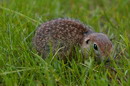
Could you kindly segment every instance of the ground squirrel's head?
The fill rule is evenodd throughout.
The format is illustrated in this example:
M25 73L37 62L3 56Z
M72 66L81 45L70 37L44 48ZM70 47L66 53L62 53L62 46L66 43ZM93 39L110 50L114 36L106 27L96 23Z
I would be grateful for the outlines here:
M94 50L95 54L97 58L96 59L106 60L110 58L108 58L111 53L112 49L112 43L106 35L102 33L92 33L88 35L86 34L85 33L84 37L82 45L82 49L85 51L87 51L91 49Z

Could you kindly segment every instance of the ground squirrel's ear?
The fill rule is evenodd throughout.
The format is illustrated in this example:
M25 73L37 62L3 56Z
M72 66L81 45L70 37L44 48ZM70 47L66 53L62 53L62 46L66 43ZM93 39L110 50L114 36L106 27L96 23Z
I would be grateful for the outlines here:
M90 39L88 38L85 40L86 44L89 44Z

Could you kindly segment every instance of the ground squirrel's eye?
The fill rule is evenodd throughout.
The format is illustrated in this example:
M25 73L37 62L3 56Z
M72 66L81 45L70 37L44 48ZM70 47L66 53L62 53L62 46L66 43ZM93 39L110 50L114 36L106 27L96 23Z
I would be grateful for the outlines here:
M86 44L88 44L90 40L89 38L86 42Z
M98 48L96 44L94 44L94 49L97 50L98 50Z

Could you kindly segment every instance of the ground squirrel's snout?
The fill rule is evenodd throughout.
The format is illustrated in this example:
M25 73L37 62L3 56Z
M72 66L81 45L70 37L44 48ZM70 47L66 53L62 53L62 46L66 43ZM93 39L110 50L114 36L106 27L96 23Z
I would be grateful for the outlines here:
M82 46L84 48L90 49L91 47L93 49L96 55L96 59L100 60L98 59L102 60L109 61L109 56L111 55L112 47L112 43L106 35L101 33L93 33L89 35L88 35L84 38L84 42Z

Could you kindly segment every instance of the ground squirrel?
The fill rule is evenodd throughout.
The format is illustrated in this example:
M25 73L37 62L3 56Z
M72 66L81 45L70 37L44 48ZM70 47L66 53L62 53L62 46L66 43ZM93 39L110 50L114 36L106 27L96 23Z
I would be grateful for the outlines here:
M112 44L108 37L104 34L102 33L98 33L94 32L91 28L77 20L65 18L58 18L60 19L55 19L44 23L39 26L36 31L33 41L34 45L39 53L42 54L44 58L47 57L48 53L50 50L50 45L53 47L51 48L55 53L57 49L61 47L64 47L64 49L61 49L62 55L64 52L64 56L68 51L70 51L73 46L77 45L81 47L81 51L86 53L85 54L87 55L87 52L84 51L88 51L91 48L93 48L94 51L97 56L102 59L106 58L111 52L112 48Z

